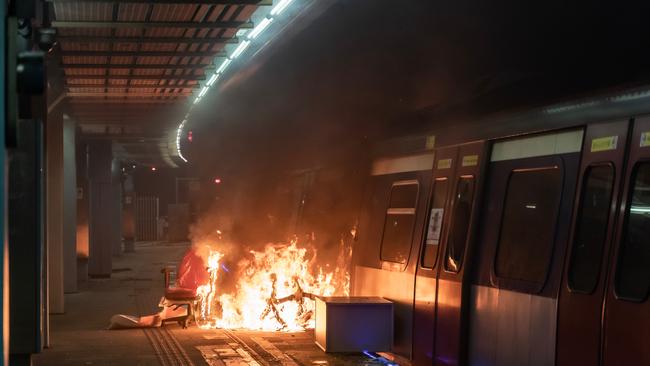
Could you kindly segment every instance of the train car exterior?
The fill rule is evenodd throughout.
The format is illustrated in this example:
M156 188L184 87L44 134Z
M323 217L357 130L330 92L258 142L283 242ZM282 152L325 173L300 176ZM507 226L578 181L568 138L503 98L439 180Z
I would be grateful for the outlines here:
M373 164L359 226L359 241L354 250L352 272L352 295L381 296L395 302L394 352L411 360L412 365L593 365L650 364L650 352L644 343L650 336L650 243L646 237L650 229L650 119L650 91L630 90L463 124L456 128L434 131L439 146L428 146L412 153L378 157Z

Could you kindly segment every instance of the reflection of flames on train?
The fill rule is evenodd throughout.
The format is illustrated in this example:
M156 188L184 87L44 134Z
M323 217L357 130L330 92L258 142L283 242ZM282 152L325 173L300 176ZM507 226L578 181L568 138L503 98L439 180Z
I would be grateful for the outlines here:
M295 331L314 327L314 296L349 295L349 280L348 265L352 250L341 241L337 266L333 271L327 271L314 265L315 252L298 245L296 240L287 245L268 244L263 251L250 251L248 257L240 262L238 268L236 287L233 293L220 293L218 286L218 277L226 268L220 265L223 254L211 249L207 263L211 279L209 284L199 287L198 292L201 298L197 316L197 324L203 328L240 328L271 331L279 330L288 331Z

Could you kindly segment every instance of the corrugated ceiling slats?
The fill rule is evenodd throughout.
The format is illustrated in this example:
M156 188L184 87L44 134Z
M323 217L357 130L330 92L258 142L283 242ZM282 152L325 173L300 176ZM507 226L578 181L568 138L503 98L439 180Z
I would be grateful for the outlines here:
M117 21L145 21L151 5L145 4L130 4L120 4L119 7Z
M61 57L67 91L74 98L83 98L85 93L94 98L103 95L117 100L134 97L142 101L153 99L167 100L181 98L199 85L198 80L186 80L181 78L196 76L205 78L205 71L201 66L211 65L215 55L224 49L223 39L235 38L238 28L214 27L213 22L247 22L258 5L232 3L224 4L198 4L188 0L172 3L105 1L79 1L53 2L56 22L75 21L92 23L83 25L72 24L58 29L60 51L76 53ZM215 39L213 43L172 42L170 38L182 38L202 40ZM190 28L173 25L180 22L189 23L206 23L211 26ZM146 25L127 26L111 26L110 22L140 22ZM178 56L146 55L154 52L177 52ZM107 52L107 56L84 55L84 52ZM186 52L201 53L210 52L212 56L195 55L187 57ZM147 26L145 22L170 23L166 26ZM141 88L148 85L159 86L158 88ZM146 80L137 80L138 76L148 77ZM93 27L92 22L105 22ZM119 56L109 54L113 52L121 52ZM165 38L163 42L156 39ZM119 41L111 40L119 37ZM99 67L103 65L113 67Z

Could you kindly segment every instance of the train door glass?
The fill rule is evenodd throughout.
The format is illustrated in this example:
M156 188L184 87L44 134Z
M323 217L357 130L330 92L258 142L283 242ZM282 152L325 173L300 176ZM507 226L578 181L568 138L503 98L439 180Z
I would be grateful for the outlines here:
M630 204L627 209L624 224L624 235L619 259L616 271L615 284L616 295L623 299L640 302L644 301L648 295L650 285L650 162L642 162L635 167L631 183L629 200Z
M444 215L446 198L448 189L448 178L439 178L434 181L433 193L432 195L428 221L428 225L423 252L421 260L421 266L430 269L434 267L437 259L438 248L442 232L442 228Z
M562 191L562 172L557 165L543 168L514 170L509 179L497 249L495 268L495 274L501 278L523 281L541 286L545 281L552 255L556 224Z
M580 200L570 263L568 275L568 285L571 290L580 293L592 293L597 285L606 237L614 180L614 167L610 164L599 164L588 167L584 176L582 194Z
M454 203L452 225L448 240L447 251L445 261L445 270L453 272L459 272L466 245L470 222L474 192L474 176L461 176L458 180L456 191L456 195Z
M381 260L396 263L405 264L409 255L415 220L415 210L418 192L418 185L417 181L394 182L390 195L389 206L387 210L386 215L382 239L381 252Z

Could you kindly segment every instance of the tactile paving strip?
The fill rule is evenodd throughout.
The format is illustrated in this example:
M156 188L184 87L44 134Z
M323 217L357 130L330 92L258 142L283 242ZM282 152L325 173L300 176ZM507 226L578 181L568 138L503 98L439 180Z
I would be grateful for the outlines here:
M284 333L219 330L213 330L208 334L203 335L204 339L211 340L210 344L204 344L195 346L200 352L207 364L211 366L375 366L384 364L358 353L344 354L326 354L313 343L313 332Z

